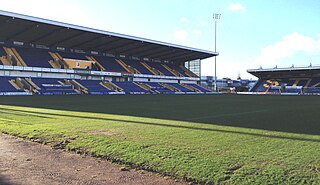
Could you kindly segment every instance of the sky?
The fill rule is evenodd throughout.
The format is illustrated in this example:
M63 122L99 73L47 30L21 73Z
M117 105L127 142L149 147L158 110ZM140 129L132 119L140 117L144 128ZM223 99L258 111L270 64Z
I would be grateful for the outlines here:
M0 0L1 10L39 17L62 22L145 38L207 50L214 51L214 26L213 13L221 13L221 19L217 21L217 46L216 51L220 53L217 59L217 78L236 78L240 75L241 79L252 79L256 78L245 71L250 69L299 66L320 65L320 0L237 0L233 1L225 0L52 0L48 1L40 0ZM214 76L214 58L202 60L202 75L209 76Z

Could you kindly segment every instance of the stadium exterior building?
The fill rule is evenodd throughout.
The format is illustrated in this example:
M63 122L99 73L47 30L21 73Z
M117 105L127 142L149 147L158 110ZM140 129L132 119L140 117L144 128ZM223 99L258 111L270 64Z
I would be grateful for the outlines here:
M320 66L311 66L306 67L295 67L293 66L289 68L281 68L261 69L263 68L257 69L251 69L247 70L247 72L259 78L258 82L255 85L251 90L251 92L265 94L293 94L316 95L320 95Z
M245 91L246 92L251 89L252 89L255 84L256 84L257 80L247 79L241 79L233 80L229 78L224 78L220 79L217 79L217 88L219 92L237 92L241 91L241 92ZM201 85L208 88L209 89L214 89L214 76L201 76Z
M160 94L213 93L208 89L200 86L201 64L202 59L218 56L217 52L209 51L136 37L79 26L18 14L4 11L0 11L0 58L0 95L6 95L57 94L146 94L150 93Z

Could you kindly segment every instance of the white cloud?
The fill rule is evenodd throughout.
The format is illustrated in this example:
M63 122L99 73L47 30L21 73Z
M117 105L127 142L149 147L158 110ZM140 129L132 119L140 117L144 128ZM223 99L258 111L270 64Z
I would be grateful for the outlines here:
M193 30L192 33L196 35L202 35L202 31L200 30Z
M238 3L232 3L228 6L228 10L236 12L241 12L245 11L245 8L242 4Z
M187 22L189 20L185 17L181 17L180 20L182 22Z
M225 78L237 79L239 73L242 79L256 79L255 77L246 72L247 70L252 68L252 64L250 59L248 58L241 58L233 59L227 56L222 55L217 57L217 75L218 79ZM203 76L214 76L214 57L208 59L202 60L201 67L202 71L201 72Z
M262 66L269 66L267 67L278 65L292 57L296 54L299 53L309 54L313 53L320 54L320 37L316 38L312 38L301 34L296 32L292 33L292 34L284 36L282 40L273 44L267 46L261 49L261 54L255 59L255 63Z
M207 26L208 24L208 23L204 21L200 21L199 24L201 26Z
M173 35L174 39L181 42L185 42L187 39L189 34L188 33L186 30L176 30Z

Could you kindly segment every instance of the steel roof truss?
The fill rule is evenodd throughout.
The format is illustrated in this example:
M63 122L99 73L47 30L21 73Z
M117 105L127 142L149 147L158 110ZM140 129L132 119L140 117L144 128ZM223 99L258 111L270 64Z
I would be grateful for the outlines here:
M38 25L39 24L32 24L32 25L26 28L25 28L22 30L16 33L10 35L5 39L9 40L12 40L14 38L12 37L17 37L22 34L32 29Z
M100 36L95 37L92 39L81 42L70 46L70 48L76 48L82 46L80 45L85 45L90 42L94 42L103 38L105 36L98 35Z
M40 40L46 39L44 38L48 37L54 33L57 32L61 31L63 28L59 27L58 29L54 29L54 30L41 36L30 41L30 43L37 43L42 41Z
M142 54L144 57L150 57L152 55L158 54L160 52L166 51L169 49L167 47L163 48L159 47L161 48L157 47L154 49L150 49L151 52L149 52ZM158 48L160 49L157 49Z
M63 43L73 39L83 34L86 34L83 32L79 32L81 33L78 33L74 35L67 37L69 38L61 39L50 45L50 47L55 46L59 44L61 45Z

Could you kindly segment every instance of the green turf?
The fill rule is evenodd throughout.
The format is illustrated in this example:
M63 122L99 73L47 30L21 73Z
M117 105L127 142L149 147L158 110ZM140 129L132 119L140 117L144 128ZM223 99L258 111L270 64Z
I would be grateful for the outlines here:
M35 139L40 142L48 143L54 146L102 157L134 167L148 170L198 183L219 184L320 184L320 111L319 97L293 96L254 96L220 95L167 95L123 96L42 96L20 97L0 97L0 131L14 135Z

